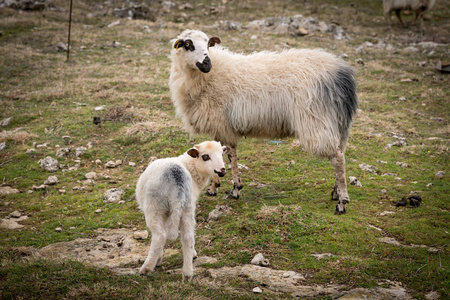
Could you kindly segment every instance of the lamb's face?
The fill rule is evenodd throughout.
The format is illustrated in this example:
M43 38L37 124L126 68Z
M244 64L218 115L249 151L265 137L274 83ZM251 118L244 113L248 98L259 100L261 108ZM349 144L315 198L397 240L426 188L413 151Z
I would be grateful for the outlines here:
M180 35L178 40L174 43L173 47L183 55L188 66L192 68L197 69L204 73L208 73L212 67L211 61L209 55L209 47L213 47L217 42L217 44L221 42L218 37L213 37L209 39L206 34L200 31L190 30L186 30Z
M220 142L212 141L210 142L204 142L197 145L187 151L188 155L195 158L195 165L198 171L204 174L212 175L216 174L220 177L224 176L226 172L222 156L223 154L228 152L229 148L225 146L221 146Z

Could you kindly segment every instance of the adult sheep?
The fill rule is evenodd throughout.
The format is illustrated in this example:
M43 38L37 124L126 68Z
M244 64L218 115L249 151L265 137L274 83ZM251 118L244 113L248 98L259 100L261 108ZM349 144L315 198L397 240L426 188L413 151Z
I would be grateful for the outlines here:
M402 26L406 26L403 22L400 14L401 10L411 10L415 12L416 16L413 22L415 22L420 16L421 27L424 28L423 16L423 12L427 10L432 8L436 0L383 0L383 9L385 17L388 23L388 26L391 27L391 12L394 10Z
M237 54L221 47L210 48L221 42L218 37L208 38L204 32L193 30L184 30L173 44L171 52L171 67L169 84L172 98L177 114L182 120L186 128L193 133L209 134L212 138L230 147L229 157L231 162L233 185L230 195L237 199L242 185L238 170L236 147L241 136L280 138L292 136L297 138L306 151L330 159L333 164L336 180L331 199L337 200L335 214L344 214L349 201L345 173L345 151L351 123L356 113L358 102L353 71L344 61L322 50L292 49L280 52L261 52L248 55ZM220 179L215 175L207 193L214 195Z

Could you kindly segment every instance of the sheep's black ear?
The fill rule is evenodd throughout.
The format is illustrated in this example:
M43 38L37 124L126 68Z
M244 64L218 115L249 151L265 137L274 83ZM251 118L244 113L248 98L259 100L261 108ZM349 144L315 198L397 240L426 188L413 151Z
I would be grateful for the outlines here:
M216 44L220 44L221 42L220 38L218 37L212 37L209 40L208 45L209 47L213 47Z
M198 149L194 148L192 148L188 150L187 153L189 155L194 158L198 158L199 157L199 153Z
M226 154L230 152L230 148L228 146L224 146L222 147L223 153L224 154Z
M179 48L184 46L184 41L183 39L179 39L174 43L173 47L178 50Z

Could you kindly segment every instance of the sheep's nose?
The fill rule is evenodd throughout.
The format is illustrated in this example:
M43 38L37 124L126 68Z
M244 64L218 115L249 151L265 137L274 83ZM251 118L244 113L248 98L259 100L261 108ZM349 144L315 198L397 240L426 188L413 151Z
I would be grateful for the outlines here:
M215 173L220 177L224 177L226 173L226 169L225 168L221 168L220 171L218 171L214 170Z
M196 65L202 73L207 73L211 70L212 66L210 58L207 56L206 56L202 63L198 62L197 61Z

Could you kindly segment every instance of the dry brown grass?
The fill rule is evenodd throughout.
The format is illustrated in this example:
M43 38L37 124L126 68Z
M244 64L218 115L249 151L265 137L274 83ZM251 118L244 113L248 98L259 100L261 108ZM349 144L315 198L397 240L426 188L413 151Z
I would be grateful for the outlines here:
M27 131L20 130L18 131L4 131L0 132L0 142L8 141L12 142L16 144L22 144L22 145L29 140L38 137L36 136L38 135L27 132Z

